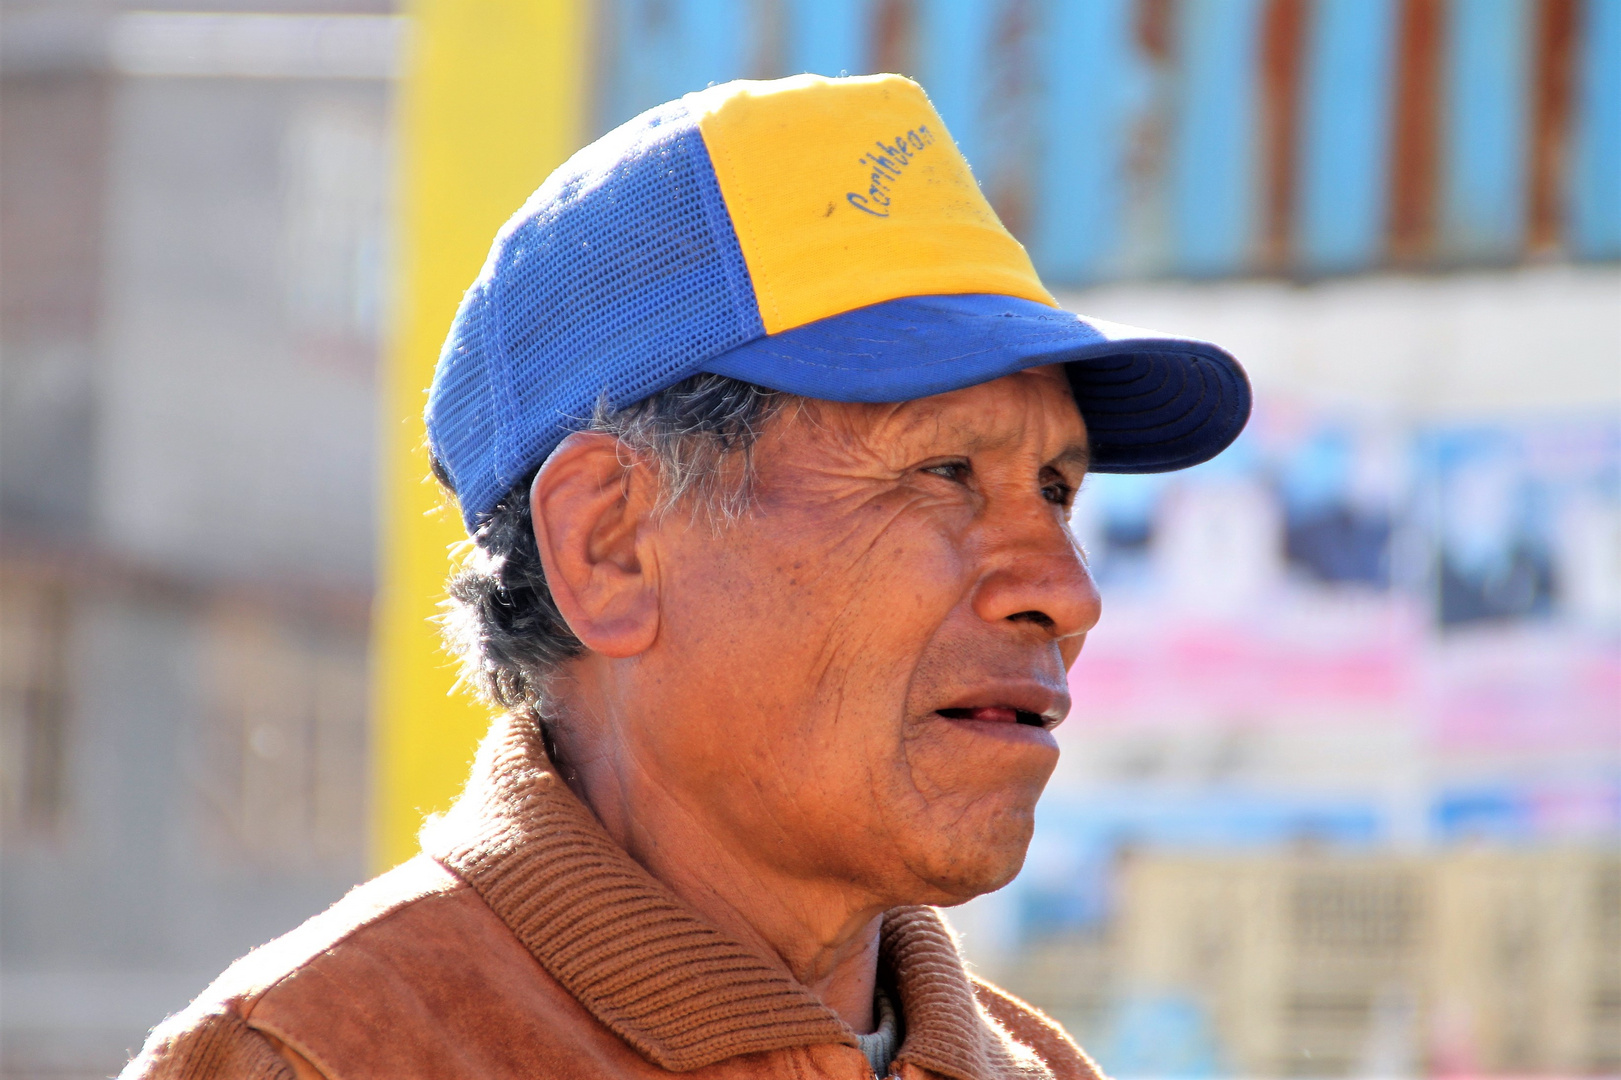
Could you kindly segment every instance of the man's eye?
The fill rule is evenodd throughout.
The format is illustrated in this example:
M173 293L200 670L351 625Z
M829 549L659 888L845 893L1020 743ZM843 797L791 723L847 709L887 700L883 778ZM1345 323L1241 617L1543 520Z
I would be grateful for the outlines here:
M952 461L926 467L922 471L929 472L955 482L965 482L972 471L967 461Z
M1048 501L1061 506L1068 506L1074 493L1073 489L1069 485L1055 482L1042 487L1042 494Z

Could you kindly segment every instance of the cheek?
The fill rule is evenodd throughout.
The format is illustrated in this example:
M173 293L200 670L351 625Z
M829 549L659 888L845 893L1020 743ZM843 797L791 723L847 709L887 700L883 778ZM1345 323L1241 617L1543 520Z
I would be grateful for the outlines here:
M863 650L883 653L890 664L903 663L909 672L946 619L963 603L969 591L966 570L968 561L942 530L923 529L902 531L897 529L884 534L852 559L838 563L832 570L842 581L828 590L829 594L843 594L840 619L862 642Z
M874 504L844 529L817 538L803 554L810 576L802 580L795 599L802 610L821 613L805 627L821 640L821 653L829 663L824 678L857 678L865 692L877 691L888 708L900 705L918 663L940 627L968 593L967 568L969 562L952 532L925 512L903 507L898 513Z
M964 559L951 532L926 520L870 503L844 513L771 513L715 538L699 538L663 559L670 572L661 602L661 643L670 679L689 679L711 699L710 706L740 720L745 714L760 718L739 735L747 742L766 732L783 751L824 753L848 764L852 741L884 731L893 752L911 678L930 639L965 594Z
M850 852L823 849L821 838L861 836L882 847L884 822L893 816L873 793L906 788L907 697L916 669L937 629L967 591L958 581L965 564L946 535L924 529L832 527L836 521L810 519L760 535L746 528L663 559L672 576L661 600L661 628L649 667L647 714L656 721L638 728L643 749L742 834L778 833L805 866L838 865Z

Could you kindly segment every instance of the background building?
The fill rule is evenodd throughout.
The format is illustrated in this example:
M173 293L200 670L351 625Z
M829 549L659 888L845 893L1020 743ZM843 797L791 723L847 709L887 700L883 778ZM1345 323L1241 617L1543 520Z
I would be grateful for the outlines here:
M0 8L0 350L0 509L4 510L0 613L4 846L0 861L0 1043L6 1076L106 1076L155 1020L185 1001L233 956L325 905L365 874L367 639L373 577L375 394L386 220L393 24L363 23L369 38L311 55L274 23L179 24L86 3Z
M999 211L1070 306L1106 318L1215 337L1247 363L1259 401L1250 430L1218 461L1170 478L1093 477L1075 516L1106 596L1105 618L1071 677L1076 703L1027 867L1015 884L954 914L974 963L1062 1017L1117 1076L1611 1074L1621 1071L1621 216L1621 0L618 0L591 5L535 0L537 13L577 9L590 48L573 126L584 140L654 103L729 77L900 70L923 80ZM102 1076L233 956L314 913L376 865L367 777L389 717L367 725L379 472L408 412L379 387L385 331L423 313L391 306L397 250L398 91L444 1L399 14L383 3L208 3L183 12L81 0L0 4L0 781L0 1067L6 1076ZM489 1L490 33L514 0Z

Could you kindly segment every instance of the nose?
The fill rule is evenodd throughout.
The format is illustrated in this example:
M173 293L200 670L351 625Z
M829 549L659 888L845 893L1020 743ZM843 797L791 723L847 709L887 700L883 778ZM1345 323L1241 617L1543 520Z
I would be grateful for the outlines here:
M1016 524L1005 522L988 552L987 569L974 592L972 602L976 615L990 623L1021 623L1040 627L1054 640L1073 639L1076 651L1081 637L1096 625L1101 613L1101 597L1085 563L1080 547L1067 527L1048 511L1037 513Z

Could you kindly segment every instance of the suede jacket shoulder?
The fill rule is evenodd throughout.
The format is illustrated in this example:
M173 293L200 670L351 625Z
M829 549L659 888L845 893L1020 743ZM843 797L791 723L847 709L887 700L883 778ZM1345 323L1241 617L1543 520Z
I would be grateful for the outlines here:
M122 1077L442 1080L551 1077L584 1080L686 1076L708 1080L783 1077L871 1080L852 1030L776 961L744 947L687 907L618 847L556 775L528 724L508 719L497 724L481 747L470 787L449 813L425 829L423 854L356 889L325 912L238 961L188 1007L158 1027ZM1059 1026L1027 1004L967 974L949 929L935 909L892 909L883 922L880 964L897 997L905 1035L891 1074L903 1080L1100 1080L1094 1065Z

